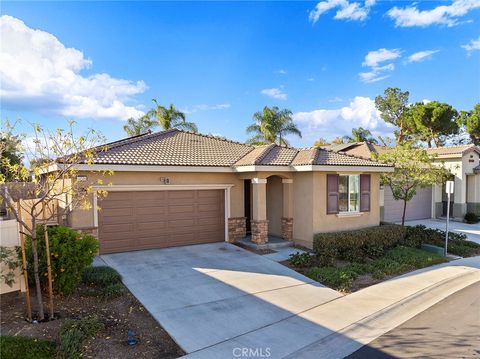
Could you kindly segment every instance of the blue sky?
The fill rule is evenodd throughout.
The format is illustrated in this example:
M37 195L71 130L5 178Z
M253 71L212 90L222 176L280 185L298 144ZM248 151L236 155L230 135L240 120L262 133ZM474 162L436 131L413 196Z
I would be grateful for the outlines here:
M0 63L2 120L20 118L52 128L65 127L66 119L76 118L80 132L89 127L98 128L110 141L124 137L122 127L126 118L149 109L153 97L163 104L172 103L187 112L187 118L197 123L201 132L221 135L240 141L246 140L245 127L251 122L252 114L266 105L291 109L304 135L302 139L289 138L294 146L310 146L318 137L331 138L349 133L352 127L365 126L376 134L386 135L393 130L383 123L373 105L373 99L388 87L398 87L411 92L411 101L436 100L447 102L459 109L471 109L480 99L480 0L433 1L419 2L326 0L321 2L54 2L2 2Z

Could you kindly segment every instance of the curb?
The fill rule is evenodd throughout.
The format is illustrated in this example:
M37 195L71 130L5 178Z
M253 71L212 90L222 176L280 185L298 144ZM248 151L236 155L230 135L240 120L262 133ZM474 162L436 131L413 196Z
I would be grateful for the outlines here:
M465 268L465 272L433 284L352 324L313 343L285 357L286 358L314 358L331 359L344 358L379 337L427 309L456 292L470 285L480 281L480 271L477 269Z

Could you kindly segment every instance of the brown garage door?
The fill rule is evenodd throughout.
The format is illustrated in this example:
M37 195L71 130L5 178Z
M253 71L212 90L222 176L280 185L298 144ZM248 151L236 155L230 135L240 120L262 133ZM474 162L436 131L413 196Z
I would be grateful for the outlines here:
M432 196L432 190L431 186L426 188L417 188L416 195L407 203L406 214L406 220L413 220L431 218ZM384 193L384 221L389 222L401 222L403 211L403 201L398 201L393 198L393 194L389 186L385 186Z
M108 253L205 243L225 241L224 190L179 190L177 191L149 191L109 192L107 197L99 203L99 227L100 253Z

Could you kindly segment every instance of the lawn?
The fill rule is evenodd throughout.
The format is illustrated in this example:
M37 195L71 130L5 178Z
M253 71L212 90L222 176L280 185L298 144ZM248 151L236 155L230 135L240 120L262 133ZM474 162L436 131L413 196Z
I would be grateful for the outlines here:
M109 267L86 268L82 282L71 295L56 295L54 299L56 320L33 324L25 321L25 310L24 297L20 292L1 295L1 344L0 358L81 358L133 358L137 357L158 358L176 358L185 354L168 334L146 310L121 282L119 274ZM128 330L132 330L138 342L135 346L127 346ZM32 305L37 304L32 290Z
M389 250L382 256L376 259L367 259L364 263L352 262L341 260L335 260L332 265L322 266L313 255L309 260L306 256L293 256L287 264L312 279L334 289L346 292L352 292L367 286L372 285L395 276L421 268L446 262L446 258L419 249L407 247L399 246Z
M47 359L54 358L56 353L56 347L54 341L42 340L18 336L0 336L0 357L3 359Z

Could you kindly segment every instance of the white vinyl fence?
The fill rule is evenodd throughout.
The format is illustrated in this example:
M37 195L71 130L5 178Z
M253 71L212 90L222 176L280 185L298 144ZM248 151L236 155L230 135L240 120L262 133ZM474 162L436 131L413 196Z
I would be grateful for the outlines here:
M14 248L20 245L18 228L18 224L16 220L0 220L0 246L2 246L10 248ZM15 282L12 287L11 287L4 283L4 280L0 281L0 294L21 290L23 289L23 276L21 276L21 271L19 267L15 272ZM3 265L0 269L3 274Z

